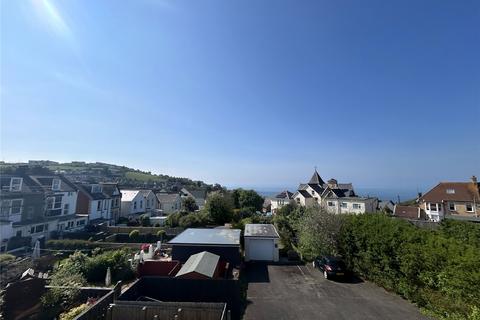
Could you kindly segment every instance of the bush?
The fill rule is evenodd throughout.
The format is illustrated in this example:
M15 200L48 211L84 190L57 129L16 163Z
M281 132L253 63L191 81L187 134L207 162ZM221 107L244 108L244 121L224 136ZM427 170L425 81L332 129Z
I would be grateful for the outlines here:
M165 230L159 230L156 235L163 240L164 236L165 238L166 232Z
M80 287L85 285L86 281L82 274L76 270L68 267L62 267L56 269L51 278L50 285L53 286L66 286L61 288L56 288L54 287L48 290L41 298L42 304L47 308L54 308L60 305L64 308L68 307L75 303L79 297L80 293Z
M13 261L17 258L13 255L9 254L0 254L0 264L5 264L11 261Z
M418 228L405 221L384 216L367 214L356 216L347 216L340 232L340 252L352 270L384 287L401 295L416 303L438 318L444 319L475 318L479 311L475 308L480 300L480 257L479 226L472 223L462 222L444 222L438 230L429 230Z
M144 227L149 227L151 225L150 221L150 217L148 215L144 214L140 216L140 225Z
M133 230L129 233L129 238L132 239L138 239L140 234L139 231L140 230L135 230L137 229Z
M60 313L59 320L73 320L87 309L90 306L86 303L85 303L73 308L68 311L61 314Z
M31 241L32 241L31 237L23 237L13 236L15 237L11 237L8 241L7 248L7 250L11 250L27 246L31 246Z

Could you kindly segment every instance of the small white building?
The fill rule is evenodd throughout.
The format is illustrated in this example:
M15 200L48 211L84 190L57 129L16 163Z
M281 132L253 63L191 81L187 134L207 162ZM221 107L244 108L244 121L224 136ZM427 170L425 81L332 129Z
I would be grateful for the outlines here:
M121 216L125 216L123 217L139 214L150 213L157 209L157 205L158 201L153 191L149 190L121 190L122 195L121 200Z
M245 227L244 237L245 257L245 261L272 261L277 262L279 259L279 253L278 244L280 237L275 227L271 224L247 224Z
M293 195L293 193L287 190L286 190L272 198L270 199L271 209L272 214L276 214L278 210L279 209L288 204L294 202Z

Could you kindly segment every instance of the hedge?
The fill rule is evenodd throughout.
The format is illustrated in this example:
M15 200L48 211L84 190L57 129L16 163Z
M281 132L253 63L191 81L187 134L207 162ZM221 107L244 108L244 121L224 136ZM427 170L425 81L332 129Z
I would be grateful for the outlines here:
M367 214L346 217L340 233L340 251L351 269L366 278L409 299L435 317L446 319L479 319L480 289L480 225L466 222L446 221L436 230L427 230L416 227L405 221L384 216Z
M46 247L50 249L61 250L78 250L93 249L98 246L95 242L91 242L86 240L72 239L64 239L62 240L48 240L46 243Z

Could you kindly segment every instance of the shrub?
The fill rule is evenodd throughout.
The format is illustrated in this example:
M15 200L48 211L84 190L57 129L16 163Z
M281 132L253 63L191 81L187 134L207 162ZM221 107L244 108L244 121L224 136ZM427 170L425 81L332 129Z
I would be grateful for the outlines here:
M163 240L164 236L165 238L166 232L165 230L159 230L156 235Z
M139 235L140 235L139 230L135 230L137 229L133 230L129 233L129 238L132 239L138 239Z
M8 241L7 248L7 250L11 250L31 245L31 237L23 237L13 236L15 237L11 237Z
M4 264L9 262L15 260L16 257L14 255L8 254L0 254L0 264Z
M86 281L82 274L66 267L62 267L56 269L51 278L50 285L54 287L50 289L42 296L41 300L43 305L48 308L54 308L60 305L64 308L72 305L78 298L80 294L80 287L86 284ZM65 286L61 288L54 288L56 286Z
M478 240L478 225L464 222L444 222L438 230L429 230L418 228L405 221L384 216L368 215L347 216L340 232L340 251L349 266L356 272L384 287L390 289L416 303L438 318L444 319L475 318L479 311L474 308L480 300L480 244Z
M150 217L148 215L144 214L140 216L140 222L141 226L146 227L150 226L151 225L150 222Z
M59 320L73 320L77 318L77 316L78 316L86 310L89 306L87 303L85 303L73 308L68 311L61 314L60 313Z

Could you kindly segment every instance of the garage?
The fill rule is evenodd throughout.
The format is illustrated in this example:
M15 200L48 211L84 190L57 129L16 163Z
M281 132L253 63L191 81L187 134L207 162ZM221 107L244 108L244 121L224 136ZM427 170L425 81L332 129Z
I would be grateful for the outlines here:
M278 232L272 224L247 224L245 227L244 239L245 245L245 261L273 261L275 262L279 260L278 244L279 238Z

